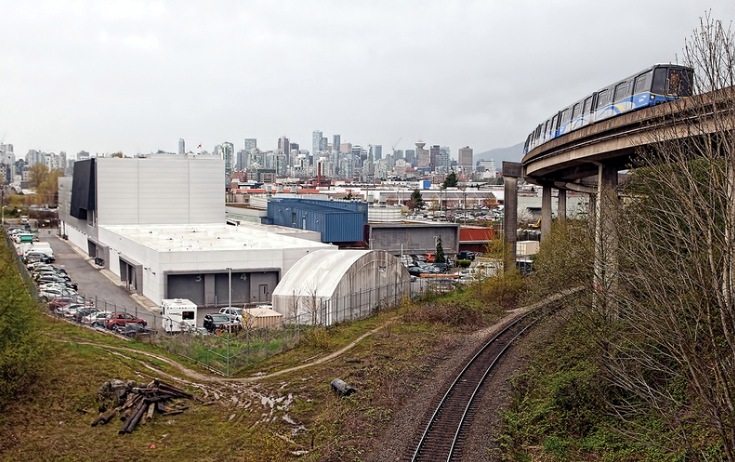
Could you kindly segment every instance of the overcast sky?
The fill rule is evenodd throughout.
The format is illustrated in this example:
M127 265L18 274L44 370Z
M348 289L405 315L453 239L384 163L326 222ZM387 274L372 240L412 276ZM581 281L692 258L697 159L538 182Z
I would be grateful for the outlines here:
M335 133L354 145L382 144L384 153L397 143L396 149L412 149L416 140L450 147L454 158L459 148L468 144L476 153L519 143L543 118L588 93L656 63L678 61L684 44L707 10L728 25L735 16L735 2L722 0L478 0L348 0L70 1L0 0L0 142L13 143L17 157L32 149L70 154L83 150L94 153L176 151L179 138L184 138L190 151L201 143L207 151L223 141L233 142L237 151L243 148L244 138L257 138L260 149L274 149L283 134L310 151L312 131L320 130L331 140Z

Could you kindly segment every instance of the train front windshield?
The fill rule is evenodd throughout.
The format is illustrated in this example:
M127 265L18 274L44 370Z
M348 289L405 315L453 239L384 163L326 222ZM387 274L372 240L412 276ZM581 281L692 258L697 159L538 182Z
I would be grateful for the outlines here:
M654 70L652 92L656 94L665 95L669 95L681 97L692 96L692 82L693 74L691 69L661 67Z

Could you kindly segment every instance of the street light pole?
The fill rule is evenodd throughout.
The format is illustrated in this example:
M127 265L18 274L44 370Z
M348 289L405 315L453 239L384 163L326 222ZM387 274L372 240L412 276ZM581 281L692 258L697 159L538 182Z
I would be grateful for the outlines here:
M227 370L227 375L229 378L229 364L230 358L229 347L231 332L231 323L228 323L228 332L226 345L227 349L227 360L226 364ZM232 268L228 268L228 308L232 306L231 303L231 291L232 293L231 284L231 276Z

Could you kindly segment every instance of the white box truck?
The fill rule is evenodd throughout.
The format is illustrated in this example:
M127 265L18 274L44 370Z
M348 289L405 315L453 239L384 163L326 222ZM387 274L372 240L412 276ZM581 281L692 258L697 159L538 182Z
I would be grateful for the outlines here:
M177 299L163 299L161 302L163 325L164 330L168 333L172 333L186 331L192 331L196 329L197 323L197 305L188 299L175 298Z

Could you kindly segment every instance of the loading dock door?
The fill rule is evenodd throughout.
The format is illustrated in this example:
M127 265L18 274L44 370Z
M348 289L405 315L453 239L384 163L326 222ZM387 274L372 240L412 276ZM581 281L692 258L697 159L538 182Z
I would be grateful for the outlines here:
M188 299L199 306L205 306L205 287L203 274L174 274L167 277L167 289L166 298L181 298Z
M215 286L216 302L218 306L225 306L230 300L233 306L241 305L249 301L250 297L250 289L248 273L238 272L231 272L231 284L232 292L228 297L228 290L230 286L230 273L220 273L215 275Z

